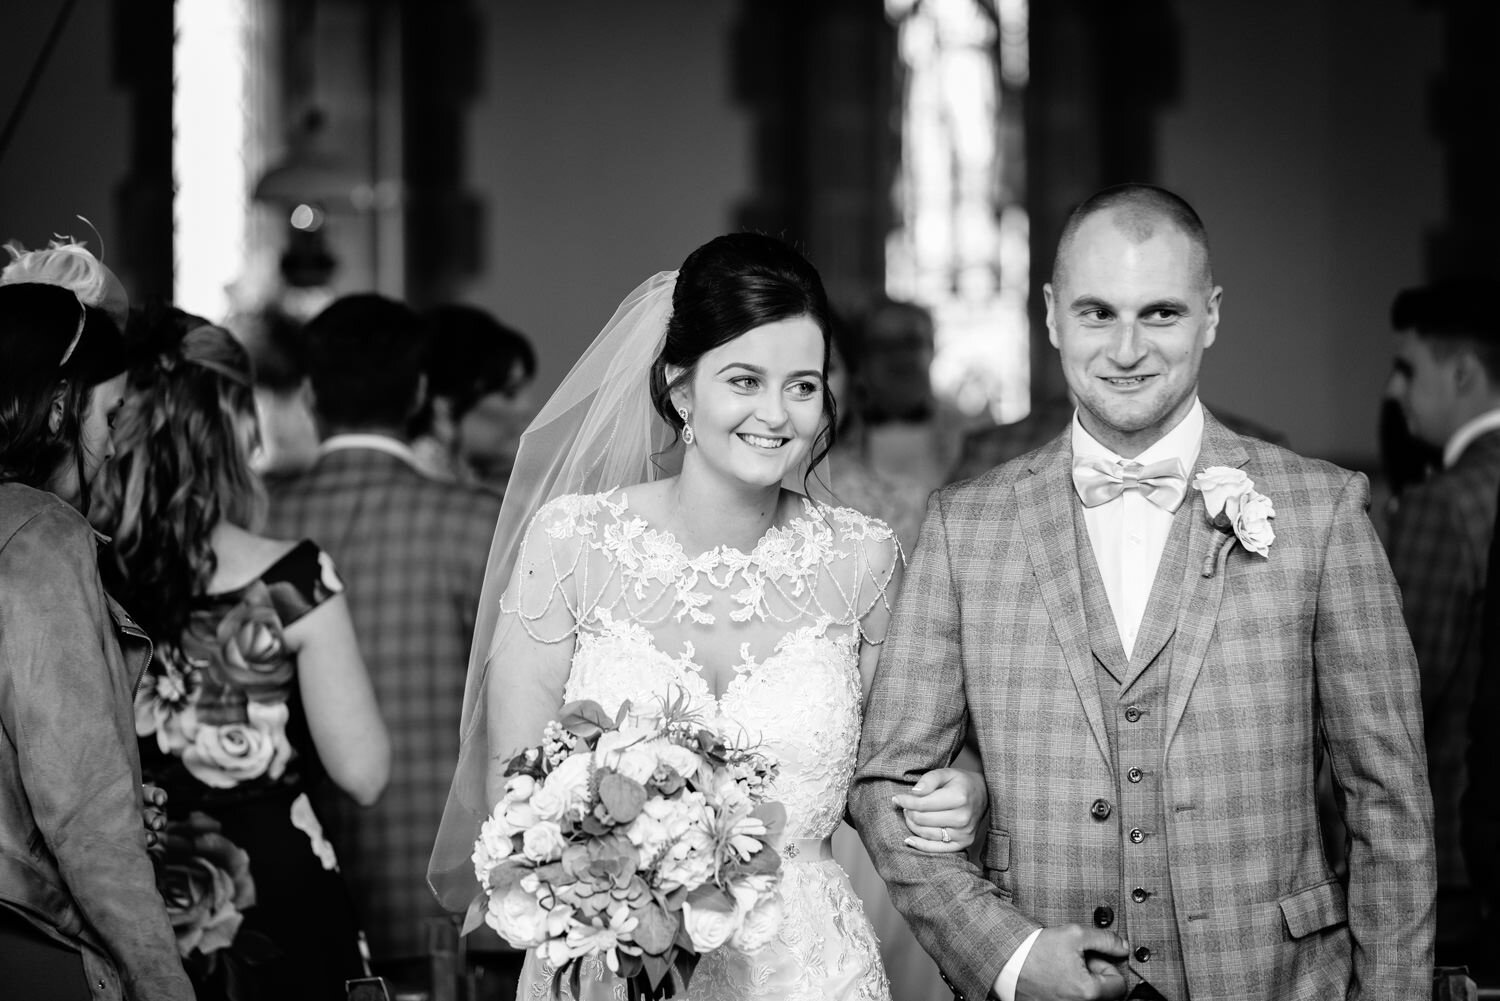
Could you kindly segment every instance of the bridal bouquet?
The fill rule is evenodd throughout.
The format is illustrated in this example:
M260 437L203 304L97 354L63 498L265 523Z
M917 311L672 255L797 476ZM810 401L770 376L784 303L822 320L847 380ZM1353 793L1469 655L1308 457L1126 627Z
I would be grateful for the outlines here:
M472 855L481 892L469 909L465 932L485 921L516 948L533 948L556 969L554 992L567 977L577 998L583 962L598 962L625 980L632 997L671 997L674 968L687 975L700 956L728 942L749 953L773 939L781 920L778 853L770 846L784 822L784 808L766 798L778 767L772 756L754 748L736 747L689 711L682 696L646 714L625 703L613 720L593 701L570 702L546 728L542 745L525 749L508 763L506 792L482 827Z

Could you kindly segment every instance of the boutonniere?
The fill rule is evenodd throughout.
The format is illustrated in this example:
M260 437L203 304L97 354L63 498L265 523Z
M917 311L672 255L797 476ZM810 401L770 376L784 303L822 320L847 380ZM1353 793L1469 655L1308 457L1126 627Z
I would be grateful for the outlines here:
M1202 493L1207 514L1212 524L1225 534L1205 560L1203 576L1212 576L1218 553L1224 546L1236 540L1247 550L1265 558L1276 537L1270 523L1276 513L1270 499L1254 489L1254 483L1243 470L1221 466L1207 467L1195 476L1191 486Z

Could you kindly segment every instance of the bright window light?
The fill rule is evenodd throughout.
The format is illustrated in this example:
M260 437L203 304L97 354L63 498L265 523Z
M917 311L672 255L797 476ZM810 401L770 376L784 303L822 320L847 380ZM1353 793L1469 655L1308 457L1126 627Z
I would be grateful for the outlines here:
M1029 412L1029 222L1024 206L1021 133L1018 104L1028 76L1027 0L886 0L887 14L896 25L905 83L901 109L903 153L895 191L898 224L887 241L887 292L892 298L919 303L932 311L936 335L933 389L971 415L987 411L999 424L1019 420Z
M251 29L249 8L254 0L176 0L175 15L173 126L174 222L174 300L179 307L219 323L231 310L231 286L242 277L246 264L248 215L247 138L248 132L247 89Z

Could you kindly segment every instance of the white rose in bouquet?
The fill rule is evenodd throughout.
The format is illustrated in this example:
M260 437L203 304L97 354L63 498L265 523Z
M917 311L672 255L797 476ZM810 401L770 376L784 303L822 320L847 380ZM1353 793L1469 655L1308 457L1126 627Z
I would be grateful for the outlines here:
M568 807L568 793L559 785L549 784L539 787L528 802L541 822L554 823L562 820Z
M523 802L529 800L535 791L536 781L530 774L517 774L508 779L506 785L505 800L512 802Z
M548 911L540 905L535 896L523 889L519 882L510 887L506 893L492 895L489 900L486 923L517 948L536 948L548 940Z
M554 791L561 795L566 805L565 810L575 810L581 813L591 801L592 764L588 754L570 756L557 766L546 778L544 789Z
M528 858L540 862L554 861L560 857L567 843L559 824L554 821L542 820L523 834L523 851Z
M690 894L683 906L683 925L695 949L700 955L722 946L736 930L740 922L740 915L732 900L728 898L718 888L706 887L711 892Z
M625 830L626 836L640 851L643 858L653 858L665 849L669 841L668 829L662 821L652 816L649 810L644 809Z
M692 778L700 768L702 761L697 752L689 748L668 742L658 752L659 762L675 771L684 778Z

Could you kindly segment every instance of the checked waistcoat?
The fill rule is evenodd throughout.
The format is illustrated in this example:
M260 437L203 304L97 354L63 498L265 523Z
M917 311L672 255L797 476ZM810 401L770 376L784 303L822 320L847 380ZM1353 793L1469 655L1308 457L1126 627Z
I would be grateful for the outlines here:
M1127 978L1132 985L1144 980L1171 1001L1187 998L1186 977L1171 887L1163 779L1173 625L1177 616L1175 594L1159 582L1180 576L1181 562L1168 558L1175 545L1180 550L1186 543L1186 518L1177 517L1166 546L1132 657L1126 656L1081 513L1075 514L1086 621L1105 726L1115 766L1113 801L1098 799L1090 806L1094 821L1114 826L1118 847L1110 861L1119 869L1116 900L1102 902L1093 915L1094 924L1109 927L1128 940L1131 950Z

